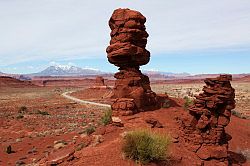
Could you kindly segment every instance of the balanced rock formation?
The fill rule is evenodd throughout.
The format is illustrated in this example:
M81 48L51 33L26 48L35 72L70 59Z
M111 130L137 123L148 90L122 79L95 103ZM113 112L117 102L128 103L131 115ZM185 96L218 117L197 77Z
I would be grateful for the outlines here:
M232 75L221 75L216 78L209 78L205 79L206 86L203 87L203 93L199 94L194 101L194 105L188 108L189 112L188 116L183 119L182 121L183 137L185 141L198 156L201 160L217 160L227 162L228 141L231 139L231 136L225 133L225 127L230 123L231 110L235 108L235 90L231 86L230 82L232 79Z
M157 105L157 97L155 93L151 90L150 86L150 82L148 76L142 74L139 69L141 65L144 65L148 63L150 59L150 52L145 49L147 42L148 33L145 30L145 25L146 19L140 12L128 9L116 9L113 13L109 21L109 25L112 30L110 34L111 38L110 44L107 48L106 51L108 55L108 61L116 66L118 66L120 71L115 74L116 81L114 89L113 96L116 100L112 106L113 114L120 115L130 115L140 111L151 109Z

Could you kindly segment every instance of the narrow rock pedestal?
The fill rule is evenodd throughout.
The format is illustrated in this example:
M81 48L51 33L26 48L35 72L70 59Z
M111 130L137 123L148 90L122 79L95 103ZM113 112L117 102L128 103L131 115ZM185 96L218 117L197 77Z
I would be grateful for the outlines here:
M113 13L109 21L109 25L111 29L111 37L110 46L108 46L106 51L108 55L109 62L119 67L120 71L116 73L114 77L117 79L115 85L112 98L116 99L112 106L113 114L117 116L118 115L131 115L138 112L143 111L157 107L157 97L155 93L151 90L150 86L150 82L148 76L142 74L140 70L140 66L148 63L150 59L150 52L145 49L147 42L148 33L145 30L145 25L146 19L140 12L128 9L116 9Z

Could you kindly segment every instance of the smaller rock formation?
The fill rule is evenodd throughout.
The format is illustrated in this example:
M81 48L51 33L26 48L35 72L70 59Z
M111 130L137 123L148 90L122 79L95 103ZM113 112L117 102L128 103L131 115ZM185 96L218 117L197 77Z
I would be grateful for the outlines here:
M148 34L146 31L145 25L146 19L140 12L128 9L116 9L113 13L109 21L109 25L112 30L110 34L111 38L110 45L108 46L106 51L108 55L108 61L116 66L118 66L120 71L113 76L117 79L115 83L113 94L113 98L116 99L112 106L113 114L116 115L130 115L140 111L143 111L157 106L157 97L155 93L151 90L150 86L150 82L148 76L142 74L139 67L148 63L150 59L150 52L146 48Z
M124 124L123 124L121 119L118 117L112 117L112 125L119 127L124 127Z
M206 86L203 87L203 93L199 94L196 98L193 106L189 107L189 112L188 116L182 119L182 123L183 135L185 141L198 156L201 160L218 160L222 161L227 162L228 141L232 138L229 135L225 133L225 127L230 123L231 110L235 108L235 90L231 86L230 82L232 79L232 75L221 75L216 78L209 78L205 79Z
M163 128L162 122L161 124L157 119L150 117L152 118L148 118L144 121L152 126L150 127L152 128Z
M100 76L97 76L95 80L95 85L98 86L105 86L104 82L104 78Z
M104 80L105 81L103 77L99 76L97 76L95 80L95 85L90 88L93 89L109 89L109 87L105 84Z

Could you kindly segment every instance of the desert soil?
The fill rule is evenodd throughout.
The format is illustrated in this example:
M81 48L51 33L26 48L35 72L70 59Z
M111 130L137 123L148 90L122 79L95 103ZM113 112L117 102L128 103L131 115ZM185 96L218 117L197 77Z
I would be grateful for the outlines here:
M183 107L184 100L182 99L185 95L199 93L204 84L153 84L152 89L158 93L163 93L167 92L172 98L173 105L169 108L163 108L158 110L147 112L143 112L130 116L121 118L125 127L119 127L112 125L103 126L101 123L101 118L107 109L103 107L88 104L80 103L64 98L62 94L69 91L77 91L74 93L70 93L69 95L82 100L108 104L112 102L108 97L111 93L110 89L102 90L87 89L90 85L85 87L77 88L34 87L18 88L0 88L0 165L20 165L23 163L33 165L43 165L57 163L61 163L58 165L95 166L105 166L116 165L118 166L137 165L136 163L123 157L121 150L122 140L122 133L139 128L146 128L160 133L169 135L172 139L172 143L169 150L169 160L161 163L151 163L148 165L182 165L184 166L201 164L199 159L185 147L179 135L179 128L177 121L185 111ZM229 145L230 155L230 159L233 165L241 165L245 166L250 165L249 159L250 139L250 126L249 119L241 119L232 115L231 123L227 126L226 130L233 137ZM236 109L245 112L249 112L249 104L247 103L250 99L250 85L245 83L233 83L234 88L236 89L237 105ZM155 118L163 124L164 128L153 128L144 121L149 118ZM94 133L87 135L84 130L91 126L96 129ZM6 153L6 149L9 145L13 148L10 154Z

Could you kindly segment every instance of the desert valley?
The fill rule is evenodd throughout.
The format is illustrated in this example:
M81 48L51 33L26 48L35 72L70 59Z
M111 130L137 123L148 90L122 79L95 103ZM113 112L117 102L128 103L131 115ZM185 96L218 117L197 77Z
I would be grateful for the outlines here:
M232 74L228 73L206 74L170 73L166 72L142 70L141 67L148 64L154 57L146 47L149 34L146 30L146 17L138 11L125 8L114 9L108 23L110 30L110 40L106 50L108 64L116 67L116 72L107 72L74 66L52 65L40 72L29 74L8 74L0 72L0 166L71 166L131 166L135 165L166 166L250 166L250 74Z
M1 143L0 160L0 165L38 165L47 163L65 165L134 165L132 161L123 159L121 149L122 136L125 132L138 128L151 128L151 125L145 121L150 118L156 119L165 127L161 128L152 128L152 130L171 135L173 144L171 144L169 165L198 165L200 161L187 150L183 150L184 146L179 137L179 128L176 118L181 117L181 114L186 111L184 106L186 101L185 96L192 98L196 95L200 93L204 84L201 80L177 80L159 80L151 82L152 90L159 94L167 94L170 98L167 108L161 108L155 111L141 112L131 116L125 117L120 117L124 126L121 127L114 124L103 125L102 118L110 108L91 104L86 104L65 98L62 94L66 92L71 92L68 95L84 101L89 101L97 103L110 104L113 102L110 96L114 84L114 80L105 79L105 86L98 83L95 78L78 78L73 81L67 81L67 77L55 78L55 82L59 82L59 84L54 84L51 80L51 85L43 86L37 82L45 80L44 76L41 80L22 81L12 78L1 76L0 101L1 105L0 128L1 132L0 139ZM236 96L236 106L229 125L225 130L233 137L229 144L230 158L231 162L237 165L248 165L250 152L249 147L250 125L249 121L250 81L243 77L232 82L232 86L235 88ZM8 146L11 146L12 153L8 154L6 151ZM89 135L85 132L91 129L94 131Z

